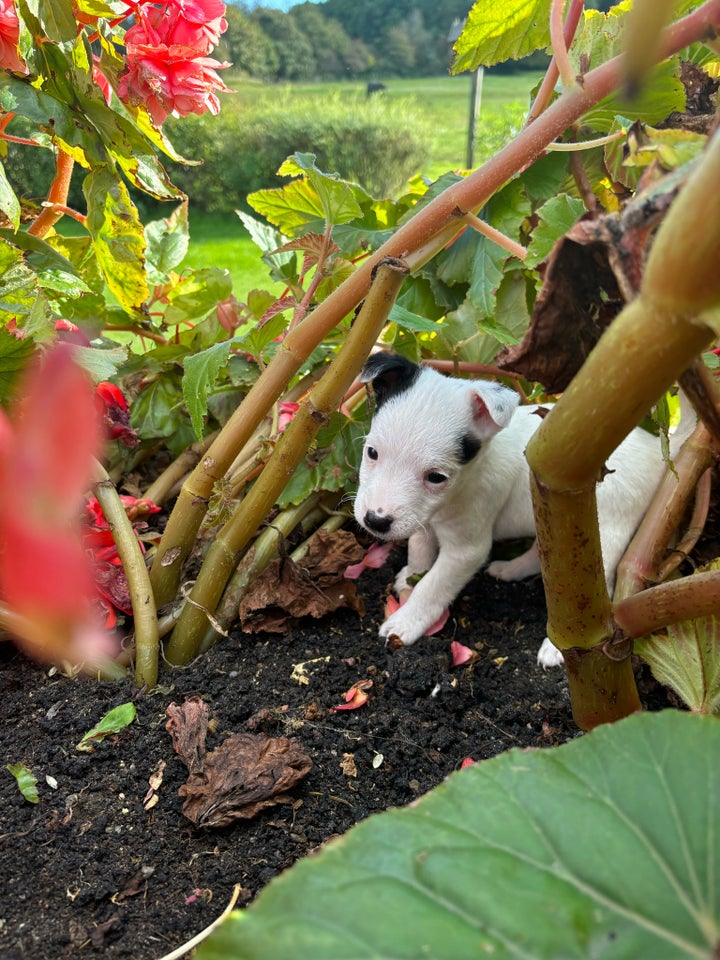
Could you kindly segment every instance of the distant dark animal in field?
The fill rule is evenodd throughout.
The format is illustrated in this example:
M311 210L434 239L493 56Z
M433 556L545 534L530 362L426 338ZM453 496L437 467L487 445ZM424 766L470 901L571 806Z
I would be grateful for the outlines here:
M367 97L370 97L372 94L380 92L385 91L387 88L385 84L381 82L367 82L366 93Z

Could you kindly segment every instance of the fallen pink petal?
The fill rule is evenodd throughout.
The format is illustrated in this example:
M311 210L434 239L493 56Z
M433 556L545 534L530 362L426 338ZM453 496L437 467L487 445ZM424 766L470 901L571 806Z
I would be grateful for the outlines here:
M334 707L330 708L330 713L343 710L354 710L365 705L369 698L368 690L372 687L373 683L372 679L363 679L352 685L343 695L345 702Z
M383 544L377 543L373 543L359 563L348 566L345 571L344 575L346 579L354 580L359 578L366 569L378 569L384 565L393 548L393 543L387 543Z
M452 641L450 645L451 655L451 662L453 667L459 666L476 660L478 656L477 652L466 646L456 641Z

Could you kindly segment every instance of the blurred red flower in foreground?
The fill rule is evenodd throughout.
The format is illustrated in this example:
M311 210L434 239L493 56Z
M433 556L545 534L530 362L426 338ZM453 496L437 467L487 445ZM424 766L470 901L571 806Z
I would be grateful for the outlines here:
M93 572L81 543L79 520L83 495L91 481L94 459L101 451L102 438L93 389L84 372L73 362L71 345L59 344L31 368L20 383L19 400L11 419L0 410L0 602L24 619L14 629L25 652L44 662L91 662L109 653L110 637L99 628L91 606L96 593Z

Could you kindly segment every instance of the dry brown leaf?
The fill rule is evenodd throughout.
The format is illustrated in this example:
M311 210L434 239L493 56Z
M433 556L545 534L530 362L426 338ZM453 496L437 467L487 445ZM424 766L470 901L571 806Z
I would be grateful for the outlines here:
M312 768L312 762L298 741L282 737L271 738L263 734L232 734L217 750L206 755L202 770L191 773L186 783L179 790L179 795L184 798L183 814L197 826L210 827L223 827L238 819L250 819L263 809L278 803L291 802L286 792L307 775Z
M199 696L193 696L184 702L181 706L171 703L166 710L167 721L166 728L171 737L174 749L186 765L191 773L201 768L206 754L206 739L209 717L209 707Z
M341 768L344 775L348 777L358 777L357 769L355 761L354 754L350 753L345 753L341 762Z
M556 243L545 262L543 284L536 301L531 325L520 344L502 349L497 361L499 368L520 374L529 380L540 382L550 394L562 392L578 371L603 332L628 301L635 297L640 287L649 240L680 187L678 177L671 175L637 196L620 215L612 214L578 222Z
M344 578L344 571L350 565L359 561L365 551L350 531L340 530L333 532L319 531L311 542L307 555L297 565L288 558L277 559L255 581L241 603L239 611L242 628L245 632L259 631L285 633L294 619L303 616L321 617L341 607L348 607L363 615L364 607L354 583Z

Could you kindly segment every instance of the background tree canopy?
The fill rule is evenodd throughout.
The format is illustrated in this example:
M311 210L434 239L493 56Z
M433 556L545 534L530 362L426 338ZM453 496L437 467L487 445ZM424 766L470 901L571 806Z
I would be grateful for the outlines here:
M226 16L228 27L219 50L238 69L251 77L265 81L287 81L442 74L448 71L450 60L449 32L455 21L463 21L472 6L472 0L375 0L327 0L321 3L301 3L286 13L260 6L229 2ZM607 10L611 0L591 0L585 6Z

